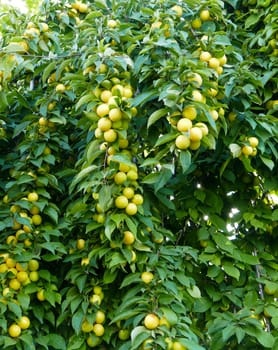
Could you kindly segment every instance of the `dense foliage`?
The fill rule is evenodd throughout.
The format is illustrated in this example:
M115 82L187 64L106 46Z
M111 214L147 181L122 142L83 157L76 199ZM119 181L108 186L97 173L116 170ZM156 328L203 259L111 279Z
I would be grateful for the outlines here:
M0 279L0 345L2 349L50 349L84 350L88 348L127 350L145 349L192 350L253 349L277 349L278 345L278 224L278 162L278 87L278 3L272 0L212 0L175 2L170 0L97 0L85 3L60 1L55 4L45 0L37 16L30 17L10 11L2 14L2 33L0 44L0 193L2 200L0 204Z

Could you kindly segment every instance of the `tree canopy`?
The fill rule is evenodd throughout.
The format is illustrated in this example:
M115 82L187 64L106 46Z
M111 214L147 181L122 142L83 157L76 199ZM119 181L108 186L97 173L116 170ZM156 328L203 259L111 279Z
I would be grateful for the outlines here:
M84 350L88 348L129 350L144 349L193 350L252 349L278 349L278 261L278 180L277 176L278 106L278 3L270 0L187 0L179 2L168 0L97 0L85 2L75 1L43 2L38 14L28 16L12 11L3 15L0 49L0 208L0 279L0 344L3 349L51 349Z

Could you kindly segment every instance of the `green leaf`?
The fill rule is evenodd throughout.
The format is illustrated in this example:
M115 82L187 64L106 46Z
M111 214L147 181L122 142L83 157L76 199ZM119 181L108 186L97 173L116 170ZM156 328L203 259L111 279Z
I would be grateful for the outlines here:
M198 286L195 285L191 287L192 288L187 287L187 292L194 298L201 298L201 292Z
M141 93L134 98L133 97L132 105L136 107L139 106L141 106L142 107L145 103L150 101L154 99L157 95L157 91L155 90L150 90Z
M239 270L235 267L234 266L231 262L223 262L223 268L226 274L236 279L237 280L239 280L240 274Z
M149 116L148 121L147 128L148 128L161 118L165 116L166 114L167 116L168 110L167 108L163 108L161 109L160 109L154 112Z
M273 170L273 169L275 165L275 164L272 160L261 155L260 154L260 158L265 165L271 170Z
M181 151L180 154L180 163L182 167L183 173L186 173L190 167L191 163L191 153L188 151Z
M84 314L82 309L79 309L72 317L71 321L72 325L73 328L76 333L79 334L81 329L81 325L84 317Z
M155 147L161 146L162 145L166 143L168 143L172 141L177 138L175 137L178 136L174 133L170 133L163 135L158 138L154 146Z

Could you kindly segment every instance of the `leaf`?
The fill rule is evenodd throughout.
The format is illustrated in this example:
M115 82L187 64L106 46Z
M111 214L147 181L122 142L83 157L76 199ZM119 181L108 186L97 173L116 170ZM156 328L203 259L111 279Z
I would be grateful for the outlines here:
M67 348L65 340L61 335L55 334L50 334L49 337L48 345L49 345L56 349L62 350L66 350Z
M133 273L135 274L130 274L124 278L123 282L121 284L120 288L126 287L127 286L133 283L136 283L141 282L140 273Z
M180 163L182 167L183 173L186 173L189 168L190 168L191 162L191 153L188 151L181 151L180 154Z
M154 146L155 147L161 146L161 145L172 141L177 138L175 137L178 135L171 133L167 133L169 134L161 135L160 135L156 142Z
M138 95L134 98L133 97L132 106L136 107L140 105L142 107L145 103L150 101L154 99L157 95L157 91L153 89L153 90L143 92Z
M134 350L138 349L143 342L150 337L150 331L148 331L145 327L141 326L138 326L134 328L131 333L131 345L132 345L130 350Z
M260 154L260 158L265 165L271 170L273 170L273 169L275 165L275 164L271 159L264 157L261 155Z
M192 288L187 287L187 292L194 298L201 298L201 292L198 286L195 285L191 287Z
M71 323L74 330L77 334L79 334L81 329L81 325L84 317L84 314L82 309L79 309L72 317Z
M161 118L165 116L166 114L167 116L168 110L167 108L163 108L161 109L160 109L154 112L150 115L148 119L147 128L148 128Z
M223 269L227 275L228 275L236 279L237 280L239 280L240 274L239 270L235 267L234 267L232 263L228 262L224 262L223 265Z
M256 12L257 13L253 13L246 19L245 24L245 29L247 29L257 23L260 19L260 18L263 14L263 12L260 13Z
M176 325L178 322L178 318L176 313L171 309L167 307L161 307L160 309L167 320L170 324L172 326Z

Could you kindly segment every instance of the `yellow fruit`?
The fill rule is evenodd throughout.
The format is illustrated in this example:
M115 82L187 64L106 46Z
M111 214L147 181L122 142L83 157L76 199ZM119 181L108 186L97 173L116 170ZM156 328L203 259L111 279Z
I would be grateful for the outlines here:
M128 204L128 199L123 195L118 196L115 200L115 206L118 208L123 209L127 207L129 203Z
M39 262L37 260L33 259L31 259L28 263L28 267L29 271L37 271L39 268Z
M16 236L12 235L9 235L6 240L6 242L9 246L11 244L15 244L17 243L17 239ZM16 232L20 231L22 230L19 230Z
M134 243L135 239L135 237L133 233L129 231L125 231L124 234L123 243L127 245L130 245Z
M252 155L253 149L251 146L245 145L244 145L241 150L242 154L246 155L244 156L248 156Z
M176 12L176 13L178 17L181 17L183 13L183 11L182 7L178 5L174 5L171 9Z
M80 3L78 9L78 10L80 13L84 13L88 12L88 6L86 4L82 3Z
M193 29L197 29L201 28L202 24L202 22L200 18L198 18L194 19L191 23L191 25Z
M107 25L108 27L113 29L113 28L117 27L117 21L112 19L111 19L107 21Z
M11 258L7 258L5 262L7 267L10 268L14 268L16 266L16 262L15 260Z
M23 283L27 281L29 277L27 272L25 271L19 271L16 276L17 280L21 283Z
M220 66L215 69L219 76L220 75L223 73L223 68L224 67Z
M254 148L258 146L259 142L259 140L255 137L249 137L248 139L250 146Z
M10 336L14 338L19 337L21 333L21 329L19 325L15 324L13 324L8 328L8 332Z
M110 108L109 110L109 105L105 103L101 104L97 107L96 112L96 113L100 118L105 116L109 114Z
M208 61L208 64L211 69L212 68L217 69L220 65L219 60L217 58L213 57Z
M198 127L194 127L190 129L190 137L189 135L190 140L194 142L199 141L202 139L203 135L202 130Z
M130 142L126 139L119 139L118 144L120 149L124 149L128 147L129 143Z
M161 27L162 23L161 21L157 21L153 23L152 22L151 28L152 30L157 29L159 29Z
M137 205L142 205L144 201L143 196L140 194L135 194L132 200L132 203L135 203Z
M32 223L37 226L41 224L42 222L42 217L38 214L36 214L32 216Z
M214 121L216 121L218 119L219 115L217 111L215 110L210 110L209 112Z
M200 13L200 19L203 21L207 21L211 19L209 10L202 10Z
M218 92L219 91L213 88L211 88L208 90L208 94L213 97L217 96Z
M111 129L112 125L112 123L110 119L108 118L103 117L99 119L98 124L98 128L103 132L104 132Z
M147 315L146 316L144 319L144 325L147 329L152 330L158 327L159 325L159 320L158 316L153 313L151 313Z
M200 148L201 144L201 142L199 141L191 141L190 143L190 147L188 147L192 150L196 150Z
M39 279L39 275L38 271L32 271L29 273L29 277L30 281L35 282L37 282Z
M16 205L12 205L10 208L10 212L13 213L19 212L20 208Z
M110 129L110 130L105 131L103 135L105 141L111 143L116 141L117 137L117 133L114 129Z
M94 286L93 290L94 292L94 294L99 295L100 295L104 292L102 292L102 287L100 286Z
M114 97L115 96L123 96L124 88L121 84L115 84L112 88L111 90Z
M188 106L184 108L182 112L182 116L185 118L189 119L190 120L194 120L197 116L197 112L196 108L191 106Z
M221 66L225 65L227 62L227 58L225 54L223 56L218 59Z
M39 197L37 193L36 192L32 192L28 194L27 198L29 202L31 202L38 201Z
M86 243L84 239L78 239L76 243L76 245L77 249L81 250L84 249L85 245L85 243Z
M20 328L23 329L28 329L30 326L30 319L26 316L22 316L18 321L17 323Z
M84 333L88 333L92 331L93 331L93 324L90 323L86 320L82 322L81 329Z
M105 313L103 311L99 310L96 312L96 315L95 322L99 324L100 324L104 323L105 319Z
M209 131L207 125L201 122L198 123L196 123L195 126L196 127L200 128L202 132L203 136L209 135L208 134Z
M163 316L159 321L159 326L166 326L169 330L171 326L169 322L166 318L166 317Z
M66 88L64 84L58 84L55 89L56 91L56 92L60 93L64 93L66 89Z
M105 90L101 92L100 97L100 98L102 101L103 102L107 103L112 96L112 92L109 90Z
M38 291L37 294L37 299L40 301L44 301L45 299L45 293L44 289L42 289Z
M93 294L90 298L90 302L91 304L95 304L100 305L101 303L101 296L97 294Z
M190 145L190 140L187 136L183 135L180 135L176 138L175 143L176 147L183 150L188 148Z
M199 102L205 102L204 100L204 96L202 95L200 91L196 90L193 90L192 93L192 97L194 101Z
M127 173L127 177L129 180L136 181L138 179L138 175L137 171L131 169L131 171L130 169Z
M146 271L147 272L143 272L141 275L141 278L144 283L148 284L153 280L154 276L152 272Z
M234 112L230 112L228 115L228 119L232 122L233 121L237 118L237 114Z
M96 336L95 334L91 334L87 339L87 341L86 341L88 346L94 348L98 346L100 344L101 340L101 339Z
M103 335L105 331L105 330L102 324L97 323L95 324L94 324L93 328L93 332L94 332L96 336L100 337L103 336Z
M9 288L13 289L14 290L19 290L21 287L21 283L15 278L14 278L10 280L9 284Z
M114 122L119 121L122 119L122 113L120 109L118 108L114 108L110 110L109 115L109 119Z
M199 59L204 62L209 62L209 61L212 57L210 53L206 51L202 51L200 55Z
M9 295L11 291L9 291L11 290L7 287L3 289L2 293L3 297L5 297Z
M126 214L131 215L131 216L136 214L138 209L136 204L134 203L128 203L128 204L125 209L126 213Z
M182 118L178 121L177 126L178 131L183 132L185 132L189 130L190 128L191 130L192 125L192 121L190 119L186 118Z
M40 210L39 208L34 205L33 205L31 209L30 208L30 213L33 215L39 214Z
M170 350L186 350L186 347L181 344L180 342L177 341L173 342L172 347L172 349Z
M194 82L196 86L197 85L199 88L202 85L203 81L202 77L197 73L193 73L191 77L187 80L189 80L189 82Z
M81 259L81 266L85 266L89 265L90 261L91 260L87 257L85 257Z
M42 32L47 32L49 29L49 27L47 23L42 22L41 24L40 22L40 25Z
M123 194L127 199L130 199L134 197L134 189L131 187L126 187L125 189L124 187ZM125 174L124 172L123 174Z
M120 163L119 165L119 169L121 172L125 172L126 173L130 170L130 166L124 163Z
M5 273L8 269L7 265L4 263L2 264L0 264L0 273Z
M98 128L95 129L95 133L94 133L96 138L98 139L103 137L103 132Z
M38 122L40 126L47 126L48 124L48 120L46 118L42 117L38 119L40 120Z
M126 181L127 177L126 173L125 173L121 171L119 172L117 172L114 177L114 181L117 185L121 185L122 184Z

